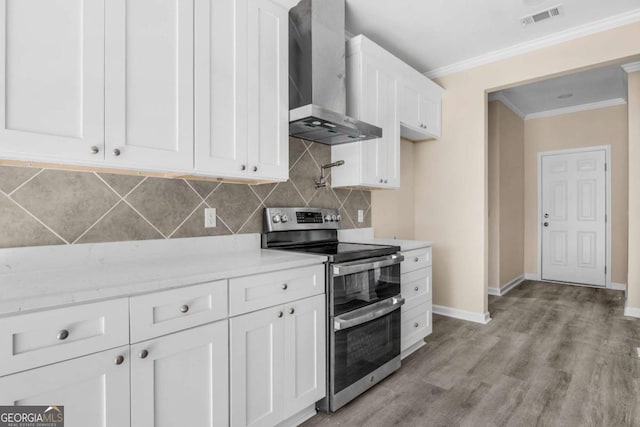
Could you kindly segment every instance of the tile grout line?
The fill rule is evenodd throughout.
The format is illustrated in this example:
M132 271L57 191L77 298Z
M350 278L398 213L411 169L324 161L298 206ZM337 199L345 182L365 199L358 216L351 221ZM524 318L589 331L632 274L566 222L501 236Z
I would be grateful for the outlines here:
M31 177L25 181L9 193L3 193L6 195L11 198L13 194L19 190L38 176L43 173L45 169L44 168L37 172Z
M206 205L205 201L201 201L184 219L181 223L179 223L177 227L170 233L167 236L168 239L172 238L172 237L189 219L199 210L201 206Z
M245 222L239 227L238 232L233 234L239 234L240 232L244 227L251 219L261 207L261 203L249 216Z
M122 200L119 200L110 208L92 224L74 240L71 244L75 244L83 237L100 222L119 205L122 203Z
M146 222L155 230L165 239L167 239L167 236L162 232L152 223L143 215L127 200L123 198L123 202L129 206L135 212Z

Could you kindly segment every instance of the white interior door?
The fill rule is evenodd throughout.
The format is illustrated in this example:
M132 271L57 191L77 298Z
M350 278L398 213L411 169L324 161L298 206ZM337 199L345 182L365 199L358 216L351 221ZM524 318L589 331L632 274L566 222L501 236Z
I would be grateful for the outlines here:
M606 189L606 150L598 150L564 154L543 155L541 162L542 203L541 208L541 231L542 279L600 286L606 286L606 214L607 210Z

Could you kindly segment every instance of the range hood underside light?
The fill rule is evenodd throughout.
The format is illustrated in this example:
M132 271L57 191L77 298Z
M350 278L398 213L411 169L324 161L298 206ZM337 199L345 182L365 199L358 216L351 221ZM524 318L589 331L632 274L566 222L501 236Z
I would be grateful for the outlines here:
M290 115L289 132L291 136L315 142L331 145L343 144L352 142L378 138L382 136L382 129L364 122L356 120L320 107L316 105L308 105L290 111Z

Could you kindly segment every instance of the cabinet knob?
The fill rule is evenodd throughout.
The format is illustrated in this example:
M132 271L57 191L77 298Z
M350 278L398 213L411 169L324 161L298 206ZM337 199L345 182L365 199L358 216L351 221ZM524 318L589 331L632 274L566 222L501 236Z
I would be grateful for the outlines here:
M384 182L386 184L389 182L385 179Z
M279 311L277 315L278 318L282 318L283 316L283 312L281 311Z
M380 183L383 183L385 181L382 179L380 179Z
M180 311L183 313L187 313L189 310L189 306L186 304L185 304L181 306Z
M117 148L113 150L113 155L116 156L120 156L121 152L121 150Z
M284 290L287 290L288 289L288 285L289 284L286 283L282 284L281 288Z
M253 172L257 172L258 170L258 168L259 167L255 166L252 168Z
M414 262L418 262L419 261L419 257L415 257L414 260Z
M417 286L413 289L417 292L419 291L419 287Z
M121 355L119 355L115 358L114 363L117 365L121 365L124 361L124 357Z
M142 359L144 359L148 356L148 352L145 348L145 350L143 350L139 353L139 357Z
M295 313L295 309L294 308L290 308L289 310L289 314L293 314Z
M92 154L98 154L100 150L98 149L100 148L96 146L92 146L90 149Z
M245 171L247 167L245 166L247 165L241 165L241 170L244 171Z
M63 340L67 339L69 335L69 331L65 329L62 330L57 333L57 339L59 340Z
M417 328L419 327L419 323L415 322L417 323L414 323L414 327Z

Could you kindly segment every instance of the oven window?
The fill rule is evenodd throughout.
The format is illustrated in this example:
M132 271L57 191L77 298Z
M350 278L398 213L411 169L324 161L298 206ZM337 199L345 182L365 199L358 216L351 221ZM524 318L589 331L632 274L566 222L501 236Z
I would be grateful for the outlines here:
M389 266L341 276L334 276L332 289L333 295L334 315L338 315L400 294L400 265L397 264Z
M400 354L400 308L384 316L366 323L343 330L334 331L334 393L338 393L344 389L393 359Z

